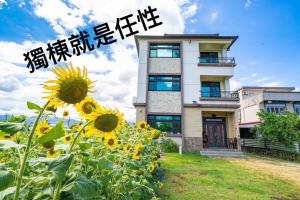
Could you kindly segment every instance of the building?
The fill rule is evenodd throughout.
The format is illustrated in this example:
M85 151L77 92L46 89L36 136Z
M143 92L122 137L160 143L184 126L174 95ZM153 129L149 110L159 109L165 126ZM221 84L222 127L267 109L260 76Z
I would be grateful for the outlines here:
M255 136L251 133L250 128L261 122L257 114L260 110L264 110L268 112L273 112L279 114L283 111L286 110L297 113L300 116L300 92L296 92L294 87L255 87L245 86L237 90L239 96L240 102L240 107L239 111L240 115L240 126L239 124L240 130L241 138L251 138Z
M239 132L237 114L237 110L239 106L238 96L231 94L229 80L234 76L235 59L232 57L227 57L227 53L238 37L236 36L221 36L218 34L195 34L191 35L185 34L166 34L161 36L145 35L135 37L139 58L138 86L137 95L134 99L134 105L136 109L136 122L144 120L154 127L168 132L168 136L182 146L184 151L196 151L201 150L205 147L212 148L218 147L225 148L238 148Z

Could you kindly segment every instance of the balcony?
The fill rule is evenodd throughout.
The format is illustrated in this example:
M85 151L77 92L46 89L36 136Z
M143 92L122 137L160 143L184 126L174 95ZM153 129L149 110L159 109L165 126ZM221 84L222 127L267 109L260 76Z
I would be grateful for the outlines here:
M200 100L205 100L222 101L239 101L239 98L238 93L236 93L229 91L200 91Z
M235 59L234 57L199 57L199 61L198 66L219 66L230 67L234 67L236 66Z

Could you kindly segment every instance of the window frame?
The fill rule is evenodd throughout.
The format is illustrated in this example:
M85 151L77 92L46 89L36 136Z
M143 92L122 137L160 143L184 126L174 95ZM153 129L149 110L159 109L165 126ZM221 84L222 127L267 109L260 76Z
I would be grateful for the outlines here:
M300 115L300 102L294 102L294 112L299 115Z
M181 53L180 51L181 47L180 43L150 43L149 48L149 58L179 58L181 57ZM156 50L169 50L173 51L170 53L173 55L169 56L158 56L158 51ZM153 56L152 52L154 51L157 52L153 54L156 56ZM176 51L177 53L177 54L175 53ZM177 55L179 56L176 56Z
M219 63L219 52L214 51L212 52L200 52L200 63L207 64L214 64ZM209 55L210 54L216 54L216 56L213 56ZM208 55L206 56L203 56L203 54L208 54Z
M171 122L172 124L172 130L174 126L174 123L178 123L176 124L179 128L180 129L176 131L178 132L170 131L166 131L168 134L173 135L181 135L182 131L182 125L181 121L182 119L181 115L172 115L154 114L151 114L147 115L147 123L153 128L157 128L157 125L153 126L153 123L162 122L160 123L167 122ZM171 120L165 119L155 119L158 117L169 117L173 118ZM150 119L153 118L154 116L154 119Z
M222 94L221 93L221 82L215 81L201 81L201 97L208 98L221 98ZM205 84L217 84L218 86L219 87L214 86L216 87L208 86L202 86ZM209 95L205 94L205 90L203 90L204 87L209 88ZM218 91L212 91L211 88L218 88ZM212 95L212 94L216 94L217 95Z
M181 76L179 75L149 75L148 78L148 91L157 91L174 92L181 92ZM164 83L169 83L169 81L172 85L172 89L170 90L168 90L158 89L158 84L159 82ZM178 90L174 89L174 83L178 83L179 87L178 86ZM151 83L155 83L156 85L155 84L156 89L153 89ZM171 78L171 80L167 80L163 81L162 78ZM155 80L151 80L151 78L155 78Z
M282 113L283 111L287 110L287 106L286 102L282 101L272 101L272 103L268 103L266 100L264 107L265 105L265 111L269 113L274 113L278 115Z

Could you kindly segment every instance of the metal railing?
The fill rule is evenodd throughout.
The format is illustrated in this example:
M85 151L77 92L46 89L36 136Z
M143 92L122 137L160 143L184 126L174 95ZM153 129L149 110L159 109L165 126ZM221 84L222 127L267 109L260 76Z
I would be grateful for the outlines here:
M199 64L211 64L226 65L230 65L235 66L236 62L235 64L235 58L233 57L216 57L218 58L212 57L199 57Z
M220 98L224 99L239 100L239 98L238 93L234 93L230 91L202 91L200 90L201 99L202 98L208 98L206 99L214 98L212 99Z

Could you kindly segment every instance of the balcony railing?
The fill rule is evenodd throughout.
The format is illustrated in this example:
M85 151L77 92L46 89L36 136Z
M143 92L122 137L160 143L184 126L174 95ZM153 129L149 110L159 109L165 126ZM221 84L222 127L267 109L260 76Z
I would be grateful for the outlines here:
M229 100L237 100L238 102L239 98L238 93L234 93L230 91L200 91L201 99L212 99Z
M199 64L202 65L208 64L209 65L218 65L223 66L221 65L230 66L234 66L236 65L235 60L235 58L233 57L216 57L218 58L210 57L199 57Z

